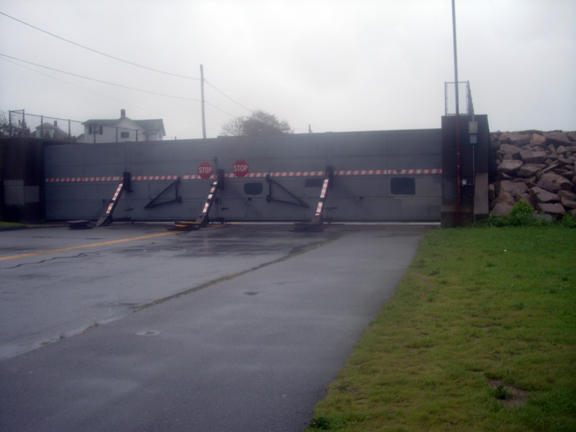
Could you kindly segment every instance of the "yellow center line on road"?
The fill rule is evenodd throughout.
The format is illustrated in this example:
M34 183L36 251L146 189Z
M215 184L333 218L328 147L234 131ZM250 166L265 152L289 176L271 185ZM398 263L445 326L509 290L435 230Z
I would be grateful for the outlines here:
M110 241L98 243L77 246L59 249L30 253L26 254L16 255L4 257L0 257L0 261L29 257L47 254L63 252L81 249L86 248L102 246L132 241L139 240L168 235L177 233L175 232L164 232L166 233L161 233L131 238Z

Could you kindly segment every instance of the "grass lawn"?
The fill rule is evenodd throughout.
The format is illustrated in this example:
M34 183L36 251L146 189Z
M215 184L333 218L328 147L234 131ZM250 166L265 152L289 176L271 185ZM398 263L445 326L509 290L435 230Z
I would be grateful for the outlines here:
M0 229L3 228L7 228L20 227L24 226L24 225L20 223L4 222L0 221Z
M576 431L576 230L559 227L521 227L515 228L470 228L433 230L425 235L413 262L395 294L368 328L338 378L329 388L327 397L316 406L314 419L307 431L327 430L350 431Z

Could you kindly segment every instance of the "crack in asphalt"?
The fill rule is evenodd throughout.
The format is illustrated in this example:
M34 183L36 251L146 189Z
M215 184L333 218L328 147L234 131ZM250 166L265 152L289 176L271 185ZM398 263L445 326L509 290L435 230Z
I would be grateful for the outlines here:
M292 248L288 254L280 258L261 264L249 269L236 273L230 274L180 292L154 301L143 305L141 307L133 309L133 314L151 307L201 290L209 287L238 277L278 263L286 261L294 257L322 247L339 239L346 235L344 232L327 240L309 245Z

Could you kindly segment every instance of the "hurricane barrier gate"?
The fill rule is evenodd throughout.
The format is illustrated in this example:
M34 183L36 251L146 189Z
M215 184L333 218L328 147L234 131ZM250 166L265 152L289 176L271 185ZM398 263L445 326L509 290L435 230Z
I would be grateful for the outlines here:
M43 181L39 188L45 219L51 221L81 219L97 220L106 212L121 181L129 181L129 186L115 204L114 219L171 221L176 220L194 220L202 210L216 173L223 171L224 182L210 213L210 219L221 218L228 221L306 221L314 215L327 170L333 170L333 182L323 210L326 221L439 221L442 202L442 129L410 130L307 134L300 134L255 138L237 138L221 137L213 139L87 144L43 142ZM11 197L19 185L10 180L4 188Z

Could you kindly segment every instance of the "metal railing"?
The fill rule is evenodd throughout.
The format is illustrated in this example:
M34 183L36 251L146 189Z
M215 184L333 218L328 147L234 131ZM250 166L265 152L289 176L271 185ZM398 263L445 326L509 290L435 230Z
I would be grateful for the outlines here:
M466 107L466 114L470 116L474 116L474 109L469 81L458 81L459 99L459 107ZM445 82L445 116L456 115L456 87L455 82ZM458 114L463 114L461 111Z

